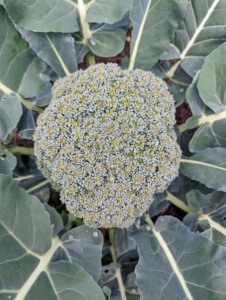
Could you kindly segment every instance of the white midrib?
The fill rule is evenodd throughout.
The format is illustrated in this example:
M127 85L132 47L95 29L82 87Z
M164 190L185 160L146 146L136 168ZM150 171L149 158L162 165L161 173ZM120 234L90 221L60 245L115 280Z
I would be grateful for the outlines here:
M78 0L78 4L74 4L78 10L80 18L81 28L82 26L83 39L82 43L86 45L88 45L88 41L92 36L92 32L90 30L89 24L86 20L86 9L90 6L93 1L92 1L86 5L84 4L83 0Z
M224 235L226 235L226 228L223 227L218 223L212 220L209 216L205 214L201 214L198 219L201 220L207 220L209 223L211 227L212 228L213 228L220 232Z
M59 61L66 75L69 75L70 73L63 61L61 57L55 47L51 40L49 38L47 34L46 33L46 37L54 52L57 57L57 58Z
M35 107L35 103L29 101L24 99L17 93L10 89L6 86L0 82L0 90L2 90L5 94L10 95L12 93L17 95L20 100L20 102L26 106L27 108L31 109Z
M212 124L216 121L223 119L225 119L226 117L226 110L218 114L214 114L206 116L203 116L198 119L198 125L200 125L208 122L208 123Z
M226 171L226 166L225 168L221 167L211 164L199 161L186 159L180 159L180 162L185 163L196 164L205 166L210 167L212 168L221 170Z
M32 274L24 284L20 290L19 291L15 299L13 300L23 300L26 298L25 297L37 279L40 274L45 270L49 263L53 255L57 249L59 247L63 244L62 243L58 236L52 240L52 245L49 251L47 252L42 256L40 256L40 260L41 259L38 265Z
M138 50L139 45L143 30L146 20L148 14L149 8L151 4L152 0L149 0L148 3L143 19L140 26L139 30L134 46L130 60L129 66L128 68L129 70L133 70L135 62L136 57Z
M194 43L197 37L203 29L205 24L209 18L210 16L213 12L216 6L220 1L221 0L215 0L207 12L207 13L203 20L200 24L196 31L195 32L193 36L181 54L181 60L183 60L186 56L186 55ZM166 74L169 78L173 77L174 74L178 67L180 63L180 61L173 66L172 67Z
M163 250L172 268L180 283L188 300L195 300L192 296L187 286L182 274L181 273L178 268L178 266L174 258L169 249L167 244L165 242L160 233L153 228L152 227L152 231L157 239Z

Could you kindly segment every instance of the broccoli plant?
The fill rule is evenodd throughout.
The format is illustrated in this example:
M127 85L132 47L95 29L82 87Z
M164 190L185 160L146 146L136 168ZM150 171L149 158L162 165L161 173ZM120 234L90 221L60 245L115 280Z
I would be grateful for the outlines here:
M31 300L105 300L200 300L224 300L226 296L225 276L226 242L226 134L224 129L226 120L226 90L225 85L226 53L225 18L226 2L222 0L50 0L24 1L0 0L0 299ZM188 114L179 118L184 111Z

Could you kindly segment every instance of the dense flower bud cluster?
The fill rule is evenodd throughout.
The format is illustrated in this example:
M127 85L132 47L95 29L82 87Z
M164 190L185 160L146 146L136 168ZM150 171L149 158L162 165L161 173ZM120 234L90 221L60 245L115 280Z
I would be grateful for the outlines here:
M54 188L60 191L62 200L66 205L68 210L78 217L83 217L85 223L90 226L103 227L127 227L149 207L155 193L164 191L172 180L177 176L181 152L176 142L176 136L173 129L175 121L174 115L175 111L173 98L169 93L163 80L156 77L150 72L139 70L123 70L115 64L99 64L90 67L84 71L81 70L62 79L57 80L53 88L53 98L49 106L38 119L38 125L35 135L35 151L38 161L38 165L45 176L49 178Z

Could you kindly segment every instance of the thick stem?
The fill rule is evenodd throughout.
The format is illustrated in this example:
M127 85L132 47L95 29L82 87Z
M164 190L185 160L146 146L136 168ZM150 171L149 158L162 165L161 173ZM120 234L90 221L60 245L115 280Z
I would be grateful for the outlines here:
M34 155L34 150L33 148L29 148L20 146L15 146L11 148L9 148L5 146L2 144L0 144L0 149L4 150L8 150L11 153L19 153L23 155Z
M111 228L109 230L109 235L110 245L111 243L110 249L112 257L113 262L116 263L117 263L117 256L115 244L114 230L115 229ZM121 270L120 268L116 268L115 273L118 282L119 288L119 290L121 295L121 299L123 300L127 300L126 293L125 294L125 289L121 274Z
M28 176L17 177L13 179L17 181L18 181L18 182L33 178L35 177L32 175L26 175Z
M172 195L172 194L167 191L167 195L166 200L170 201L173 204L184 211L188 213L193 212L193 210L181 200L178 198Z
M87 63L89 66L94 65L96 64L95 57L94 55L91 51L86 54L86 59Z

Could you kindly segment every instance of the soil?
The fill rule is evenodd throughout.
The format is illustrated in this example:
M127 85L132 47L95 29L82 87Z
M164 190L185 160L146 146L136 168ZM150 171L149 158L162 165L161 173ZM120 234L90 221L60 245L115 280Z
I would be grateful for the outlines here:
M107 58L100 57L95 55L96 63L104 63L111 62L116 63L120 65L123 58L128 57L130 53L131 29L129 29L127 33L126 42L125 46L122 52L117 55L113 57ZM184 124L185 122L192 114L190 109L188 103L185 102L179 106L176 110L176 124ZM59 213L65 212L65 207L59 199L59 194L50 187L51 195L49 205L55 207ZM185 212L172 204L168 208L162 211L160 215L170 215L182 220L186 214ZM33 148L35 142L20 138L17 130L14 136L13 141L16 145L20 145ZM87 69L87 64L85 58L84 61L78 65L78 69ZM100 228L103 234L105 239L108 239L108 230ZM194 134L194 130L189 132L191 136ZM158 218L155 216L154 221ZM35 118L36 120L36 115Z

